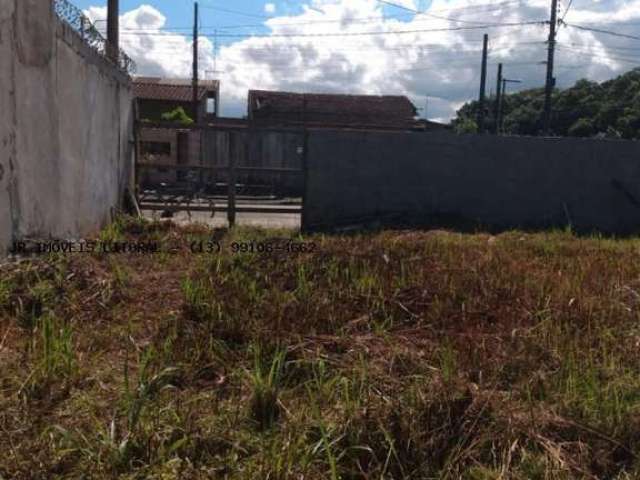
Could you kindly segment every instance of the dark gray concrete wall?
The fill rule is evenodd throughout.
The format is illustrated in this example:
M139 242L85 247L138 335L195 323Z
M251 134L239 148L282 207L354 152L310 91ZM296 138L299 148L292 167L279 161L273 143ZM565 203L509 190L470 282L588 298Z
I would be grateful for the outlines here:
M308 166L303 228L320 230L355 224L386 223L497 228L540 228L572 226L577 230L628 234L640 231L640 142L463 135L459 136L445 132L421 133L396 133L314 132L309 137Z
M0 252L4 251L10 240L29 236L67 238L85 235L103 226L109 219L111 210L119 205L132 178L133 152L131 142L133 135L132 95L129 79L83 43L77 34L57 19L48 0L0 0Z

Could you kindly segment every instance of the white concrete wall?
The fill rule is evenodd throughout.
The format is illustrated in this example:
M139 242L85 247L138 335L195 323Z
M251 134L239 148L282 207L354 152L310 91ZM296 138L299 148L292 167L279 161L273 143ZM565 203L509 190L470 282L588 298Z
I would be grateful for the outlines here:
M77 34L57 19L52 10L51 2L42 0L0 0L0 252L5 250L9 240L27 237L45 237L68 238L86 235L104 226L109 220L112 209L119 206L131 181L133 162L133 119L132 96L129 79L83 43Z

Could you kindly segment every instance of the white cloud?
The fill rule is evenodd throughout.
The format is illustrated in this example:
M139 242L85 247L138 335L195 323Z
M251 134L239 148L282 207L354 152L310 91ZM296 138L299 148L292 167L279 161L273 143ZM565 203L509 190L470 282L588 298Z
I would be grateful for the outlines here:
M276 10L276 7L274 3L266 3L264 6L264 11L269 14L274 14Z
M428 117L433 118L450 118L464 101L477 97L483 29L476 29L478 22L500 23L545 20L548 16L548 0L534 0L518 3L501 0L434 0L425 13L461 21L452 21L424 15L413 16L398 9L390 9L373 0L312 0L300 15L281 15L266 21L261 34L237 39L219 49L216 69L223 72L218 75L222 82L222 110L224 115L242 115L246 110L246 94L249 89L275 89L299 91L408 95L418 107L424 107L425 97L429 97ZM191 42L189 37L160 30L166 23L166 17L154 7L144 5L121 16L122 46L138 63L140 74L188 77L191 69ZM633 67L627 48L633 42L567 27L559 29L556 76L560 86L568 86L580 78L604 80ZM494 89L496 64L502 62L507 76L524 80L521 88L540 87L544 84L547 28L543 25L486 29L490 35L489 88ZM640 17L640 0L603 0L589 4L589 9L574 5L565 20L570 23L585 24L615 22L601 27L632 33L623 23ZM207 36L200 40L201 73L214 69L213 47ZM91 7L88 11L93 18L105 18L105 9ZM395 0L411 8L424 8L424 2ZM386 32L390 31L412 32L399 34L358 35L363 32ZM228 30L236 34L247 30Z

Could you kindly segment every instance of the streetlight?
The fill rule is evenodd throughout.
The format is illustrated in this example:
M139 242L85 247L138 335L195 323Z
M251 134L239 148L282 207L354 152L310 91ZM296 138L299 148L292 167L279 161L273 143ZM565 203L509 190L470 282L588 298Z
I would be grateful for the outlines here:
M516 79L512 79L502 78L502 88L501 97L499 100L499 106L498 115L499 123L497 127L498 135L502 130L503 121L502 108L503 108L506 91L506 87L508 83L522 83L522 80Z

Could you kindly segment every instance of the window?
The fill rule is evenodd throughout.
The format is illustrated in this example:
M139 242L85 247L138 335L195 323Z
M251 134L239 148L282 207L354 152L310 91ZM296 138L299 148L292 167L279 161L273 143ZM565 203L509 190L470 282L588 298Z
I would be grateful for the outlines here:
M211 93L209 93L206 103L206 111L207 115L215 115L216 113L216 109L215 94Z
M144 155L171 155L171 143L167 142L163 142L143 141L141 144L141 153Z

